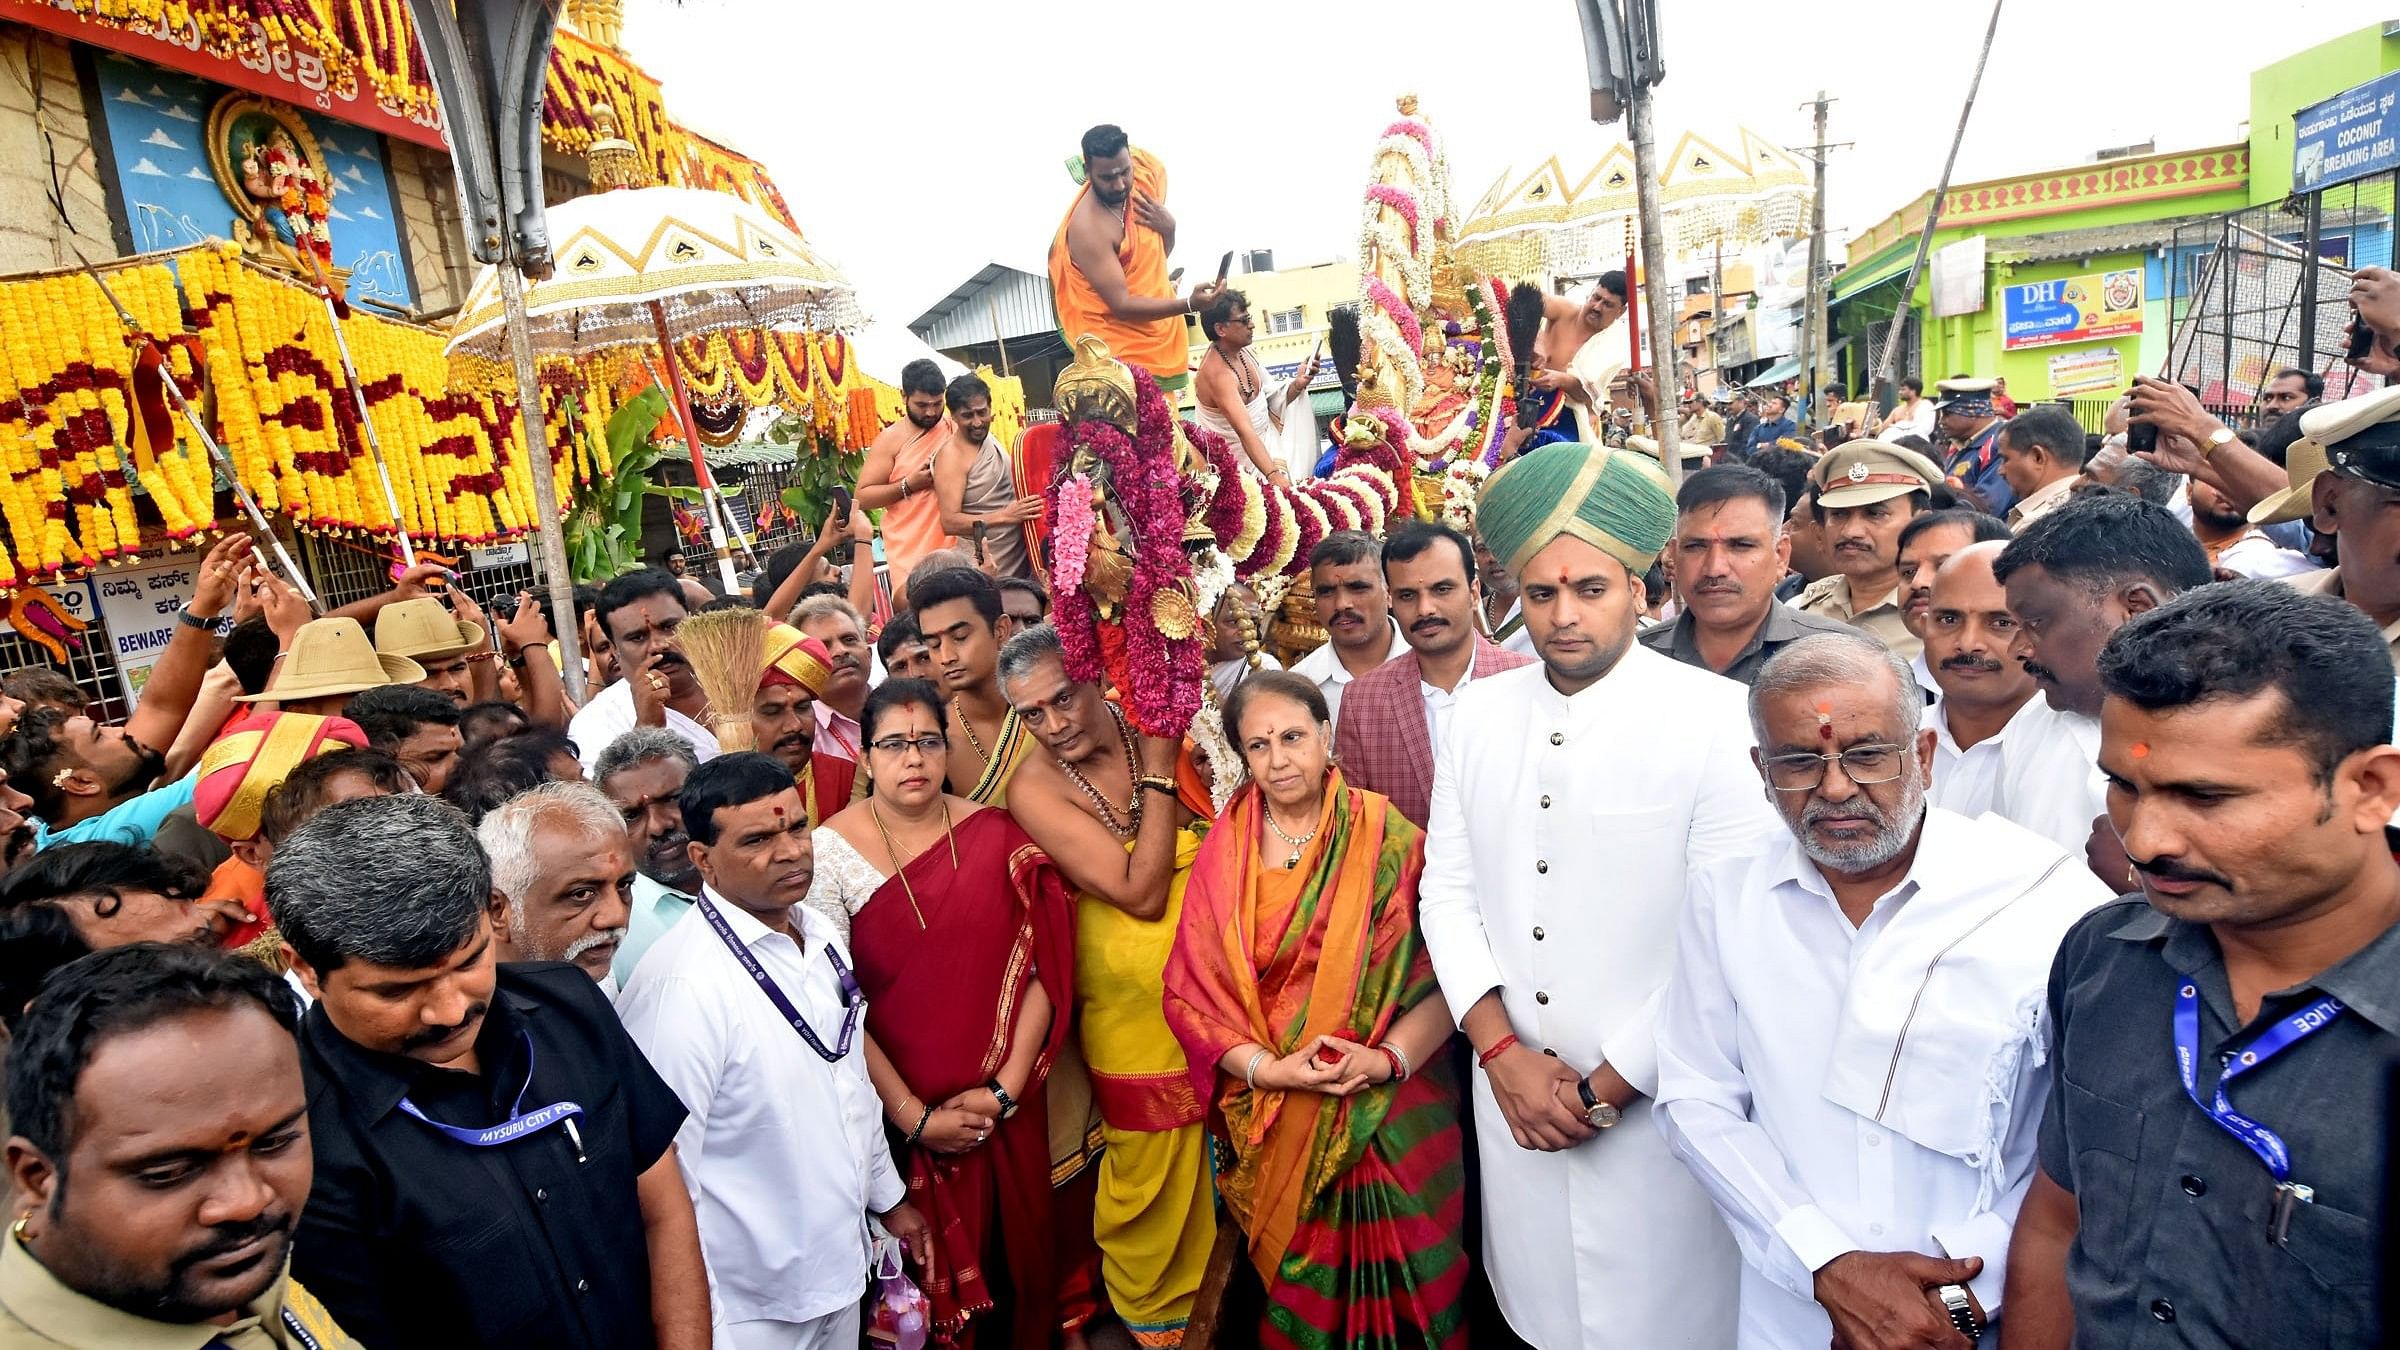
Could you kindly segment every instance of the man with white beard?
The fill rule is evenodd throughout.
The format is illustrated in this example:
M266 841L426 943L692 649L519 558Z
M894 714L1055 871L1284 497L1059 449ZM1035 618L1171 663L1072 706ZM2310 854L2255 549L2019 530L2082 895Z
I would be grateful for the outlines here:
M618 808L598 789L582 781L549 781L521 794L484 816L477 835L492 865L491 922L501 961L567 961L583 968L613 999L618 986L610 968L626 933L636 872L626 828Z
M1660 1069L1655 1113L1671 1148L1716 1201L1744 1254L1737 1344L1744 1350L1819 1350L1826 1345L1954 1345L1975 1339L2002 1305L2006 1250L2031 1177L2047 1085L2042 1018L2050 961L2066 931L2110 893L2062 848L1994 814L1971 819L1926 804L1935 743L1910 666L1865 634L1805 637L1766 663L1750 692L1755 764L1790 833L1694 874L1682 918L1676 966L1656 1028Z

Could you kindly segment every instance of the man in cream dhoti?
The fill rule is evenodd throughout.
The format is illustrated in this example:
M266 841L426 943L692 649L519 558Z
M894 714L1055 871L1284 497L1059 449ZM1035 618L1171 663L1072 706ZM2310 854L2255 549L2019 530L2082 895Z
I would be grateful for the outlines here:
M1602 338L1627 309L1628 284L1625 272L1611 271L1601 275L1585 299L1579 302L1560 296L1544 297L1544 320L1530 382L1542 390L1563 395L1574 416L1577 439L1598 446L1609 419L1610 389L1625 362L1610 356Z
M1960 1344L1979 1335L2002 1306L2006 1250L2031 1179L2047 1083L2042 1012L2052 955L2079 917L2112 897L2075 855L1994 814L1971 819L1927 804L1935 739L1911 668L1868 634L1846 632L1809 636L1778 653L1758 674L1749 697L1761 773L1788 827L1693 876L1671 983L1658 1022L1658 1116L1669 1145L1715 1198L1741 1245L1740 1350L1820 1350L1830 1343Z
M1210 344L1194 378L1197 422L1236 443L1260 476L1288 484L1310 475L1322 449L1313 414L1308 409L1307 388L1318 368L1313 355L1303 361L1292 379L1278 388L1267 376L1253 349L1255 329L1247 298L1238 289L1222 289L1200 314L1201 329Z
M1476 522L1489 547L1519 580L1524 616L1541 661L1462 687L1436 765L1419 918L1444 995L1477 1051L1474 1098L1484 1189L1484 1263L1509 1324L1541 1350L1610 1347L1721 1349L1733 1340L1738 1252L1704 1191L1671 1159L1643 1100L1657 1088L1651 1018L1670 972L1687 871L1730 853L1746 852L1776 827L1747 754L1752 742L1741 685L1633 644L1645 573L1675 526L1674 500L1661 468L1638 454L1565 443L1541 447L1499 470L1481 491Z

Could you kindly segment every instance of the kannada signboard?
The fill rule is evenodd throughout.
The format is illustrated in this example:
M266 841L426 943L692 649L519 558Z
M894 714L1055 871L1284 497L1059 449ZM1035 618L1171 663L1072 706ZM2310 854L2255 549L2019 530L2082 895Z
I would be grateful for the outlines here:
M2294 136L2294 192L2309 192L2400 167L2400 73L2391 72L2296 113Z
M2009 350L2068 344L2139 333L2142 328L2144 273L2138 267L2009 286L2002 289L2003 347Z
M98 594L100 610L129 707L137 705L151 669L178 628L178 613L189 601L195 588L200 556L193 552L180 561L97 572L91 580Z
M2054 353L2047 360L2052 397L2059 398L2117 392L2124 383L2122 358L2118 347L2106 347Z

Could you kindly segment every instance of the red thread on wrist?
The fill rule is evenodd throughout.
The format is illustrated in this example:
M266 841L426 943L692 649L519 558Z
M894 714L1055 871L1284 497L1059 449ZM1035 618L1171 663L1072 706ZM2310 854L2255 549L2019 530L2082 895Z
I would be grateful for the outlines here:
M1505 1036L1477 1055L1478 1066L1486 1067L1502 1054L1519 1044L1519 1038L1513 1033Z

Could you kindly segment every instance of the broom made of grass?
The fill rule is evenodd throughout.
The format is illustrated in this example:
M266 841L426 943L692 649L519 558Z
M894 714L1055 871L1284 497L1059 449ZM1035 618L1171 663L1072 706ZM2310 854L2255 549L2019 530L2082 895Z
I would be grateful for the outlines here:
M759 609L741 608L704 612L687 618L675 635L710 707L702 722L716 737L722 750L728 753L755 749L751 710L765 667L766 638L771 619Z

